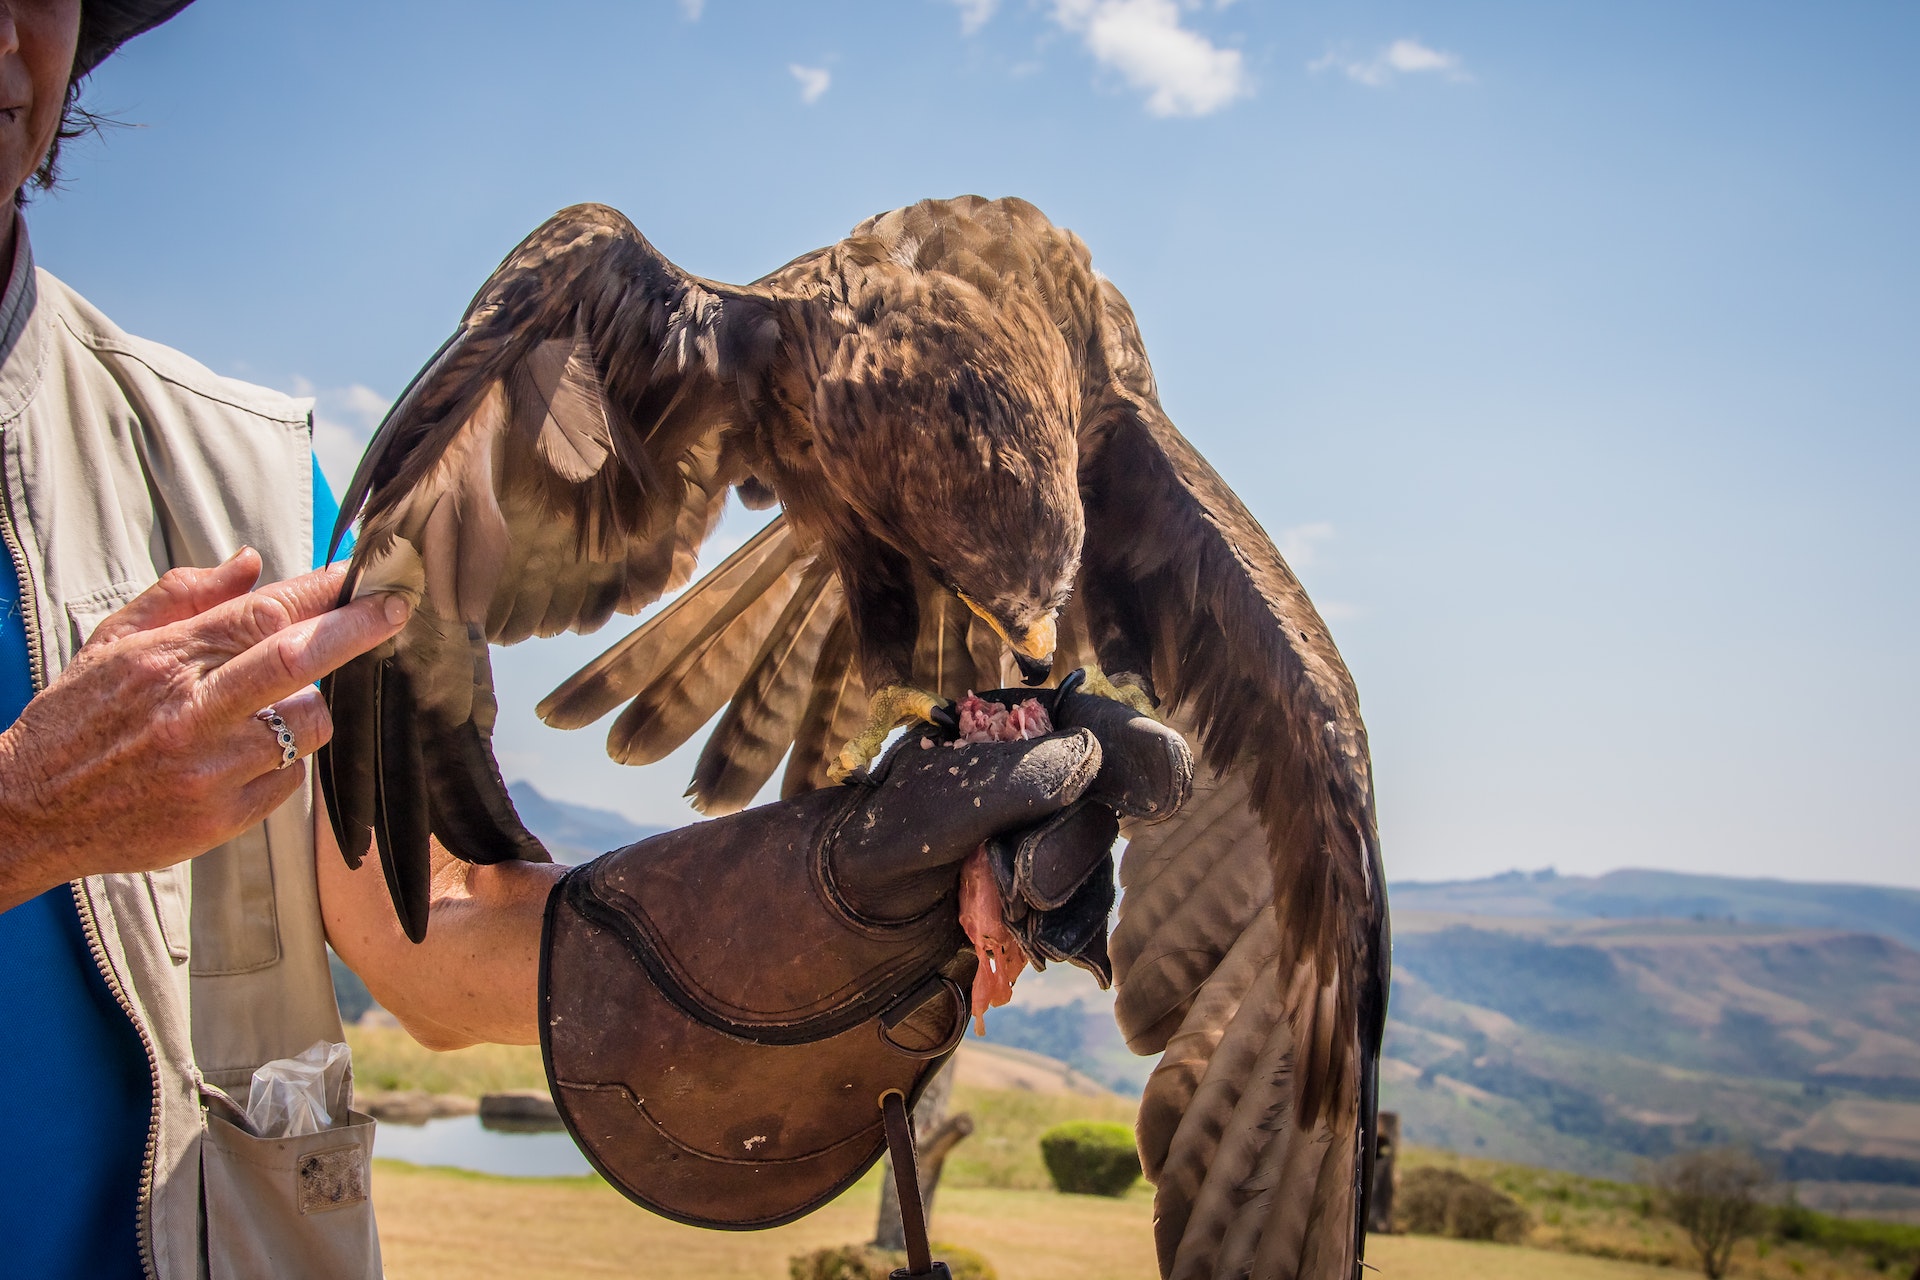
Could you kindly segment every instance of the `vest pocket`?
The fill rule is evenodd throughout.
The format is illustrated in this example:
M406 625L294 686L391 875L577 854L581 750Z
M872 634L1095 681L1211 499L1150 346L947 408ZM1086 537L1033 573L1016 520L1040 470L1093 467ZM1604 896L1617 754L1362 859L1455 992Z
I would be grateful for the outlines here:
M197 977L250 973L277 964L281 952L270 845L264 823L192 860L192 926L193 948L189 972Z
M188 906L191 870L189 864L178 864L162 870L143 873L154 907L164 945L175 964L186 962L190 957L189 932L190 910Z
M71 627L72 646L76 650L87 641L102 622L146 589L146 584L130 581L120 581L67 600L66 609Z
M210 1109L202 1145L202 1171L209 1280L250 1280L270 1276L280 1280L357 1280L362 1277L376 1280L383 1273L371 1199L371 1158L375 1121L359 1112L348 1112L347 1122L313 1134L281 1139L259 1139Z

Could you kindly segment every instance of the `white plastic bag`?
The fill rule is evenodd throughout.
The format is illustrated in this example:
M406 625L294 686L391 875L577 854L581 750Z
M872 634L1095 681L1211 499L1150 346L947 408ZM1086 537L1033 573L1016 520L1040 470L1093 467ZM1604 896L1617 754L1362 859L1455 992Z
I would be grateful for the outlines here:
M345 1108L344 1088L351 1056L347 1044L318 1041L294 1058L271 1061L258 1068L253 1075L246 1111L247 1126L257 1138L295 1137L315 1133L332 1126L334 1107Z

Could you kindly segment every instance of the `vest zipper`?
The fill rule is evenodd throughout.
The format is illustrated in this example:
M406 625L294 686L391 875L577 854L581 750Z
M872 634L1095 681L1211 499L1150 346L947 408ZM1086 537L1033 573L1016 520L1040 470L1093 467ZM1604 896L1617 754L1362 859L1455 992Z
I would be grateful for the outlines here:
M144 1275L150 1280L157 1280L151 1229L151 1205L157 1157L157 1143L163 1103L158 1057L148 1032L107 959L103 937L82 880L76 879L69 884L92 960L123 1013L139 1036L149 1069L151 1097L150 1121L145 1143L136 1209L136 1239ZM0 484L0 533L14 566L27 641L32 685L36 694L45 688L47 681L45 654L39 623L37 590L17 532L10 484Z
M28 648L32 686L36 694L46 686L46 669L43 640L38 624L38 602L34 592L35 586L18 537L14 518L11 485L7 483L0 506L0 533L10 554L15 571Z

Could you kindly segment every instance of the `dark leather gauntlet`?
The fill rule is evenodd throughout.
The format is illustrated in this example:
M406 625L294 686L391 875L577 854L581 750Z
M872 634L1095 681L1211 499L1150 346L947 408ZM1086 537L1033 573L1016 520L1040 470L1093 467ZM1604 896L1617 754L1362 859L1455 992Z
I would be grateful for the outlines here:
M1034 741L922 748L912 734L859 782L669 832L570 871L549 897L540 964L543 1050L555 1102L577 1142L603 1176L633 1200L665 1216L706 1227L755 1228L778 1225L819 1207L859 1177L885 1147L879 1097L896 1088L912 1101L964 1035L974 958L958 923L954 898L959 866L981 843L1047 823L1091 794L1125 793L1134 786L1104 768L1102 727L1077 727ZM1116 759L1157 752L1138 753L1122 730Z

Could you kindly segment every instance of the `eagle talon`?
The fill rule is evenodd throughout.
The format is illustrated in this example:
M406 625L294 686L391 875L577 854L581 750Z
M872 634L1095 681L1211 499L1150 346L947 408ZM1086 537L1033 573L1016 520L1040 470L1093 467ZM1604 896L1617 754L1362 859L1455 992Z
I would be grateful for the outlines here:
M1163 719L1152 697L1147 691L1142 680L1132 673L1122 672L1109 677L1097 664L1089 663L1085 670L1084 692L1123 703L1145 716L1160 723Z
M863 730L843 747L827 769L829 779L837 785L876 759L890 732L915 720L958 727L949 703L937 695L902 684L890 684L879 689L869 701L869 718Z

